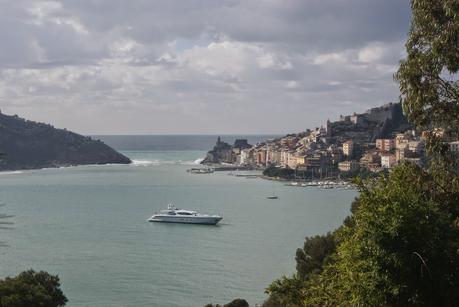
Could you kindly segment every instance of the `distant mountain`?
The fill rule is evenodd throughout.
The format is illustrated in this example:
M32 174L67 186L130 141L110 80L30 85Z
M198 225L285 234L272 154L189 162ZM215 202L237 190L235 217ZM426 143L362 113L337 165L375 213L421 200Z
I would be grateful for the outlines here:
M131 160L100 141L68 131L65 129L57 129L48 124L39 123L20 118L16 115L12 116L0 114L0 170L36 169L40 168L95 164L130 164Z

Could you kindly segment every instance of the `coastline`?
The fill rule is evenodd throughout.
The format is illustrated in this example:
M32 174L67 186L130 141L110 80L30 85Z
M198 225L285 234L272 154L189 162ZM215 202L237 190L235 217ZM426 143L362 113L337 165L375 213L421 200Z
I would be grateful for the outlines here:
M55 170L73 168L88 166L104 166L125 165L135 165L133 161L129 162L131 163L104 163L82 164L68 165L50 166L31 168L23 168L5 169L1 169L0 171L0 175L5 174L17 174L27 172L46 170Z
M187 166L200 165L201 158L193 160L165 160L155 159L151 160L147 159L136 159L129 157L131 161L130 163L109 163L75 164L52 166L39 167L31 168L24 168L4 169L0 170L0 175L18 174L27 172L47 170L54 170L75 168L82 167L95 167L100 166L104 167L111 166L146 166L169 165L180 165ZM124 150L122 153L125 154Z
M348 178L344 179L334 177L332 178L316 178L312 179L298 178L291 178L273 177L262 174L257 175L247 174L235 174L229 173L229 175L233 175L237 177L254 178L258 178L266 180L273 181L288 183L292 183L287 185L302 187L308 187L315 186L319 187L330 186L337 188L341 186L353 186L353 180ZM231 172L236 171L263 171L264 168L253 166L240 166L232 164L217 164L205 164L205 166L211 169L216 172L229 171Z

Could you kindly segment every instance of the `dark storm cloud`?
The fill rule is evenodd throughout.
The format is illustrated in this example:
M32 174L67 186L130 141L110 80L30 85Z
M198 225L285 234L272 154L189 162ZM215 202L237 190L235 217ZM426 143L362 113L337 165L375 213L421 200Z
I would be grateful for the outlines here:
M333 0L329 1L313 0L256 1L210 1L197 0L183 1L179 0L133 1L114 0L109 2L84 0L66 2L64 14L76 14L91 30L99 32L109 32L115 29L145 43L158 43L177 38L188 38L195 39L204 35L212 39L226 38L252 43L266 43L285 48L292 48L298 51L310 50L329 51L360 47L371 41L389 42L403 40L406 36L409 20L409 2L405 0Z

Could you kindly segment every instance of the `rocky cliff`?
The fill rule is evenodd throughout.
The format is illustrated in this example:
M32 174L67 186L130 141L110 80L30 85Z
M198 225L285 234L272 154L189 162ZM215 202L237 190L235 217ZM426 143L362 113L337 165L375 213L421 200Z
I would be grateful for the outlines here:
M121 164L126 164L131 163L130 159L119 153L99 140L94 140L89 137L84 136L62 129L57 129L50 125L31 121L23 119L17 116L11 116L0 114L0 152L1 156L0 165L0 170L36 169L39 168L94 164L106 164L110 163Z
M233 161L233 151L232 146L225 142L220 141L222 140L218 136L217 142L213 149L207 153L206 158L200 163L205 164L213 164L228 163L232 163Z
M349 139L353 139L357 143L374 143L377 138L393 138L395 133L414 128L413 125L409 124L403 113L402 107L400 103L391 103L377 108L373 108L362 114L355 114L351 116L342 117L339 121L329 123L329 133L333 138L342 142Z

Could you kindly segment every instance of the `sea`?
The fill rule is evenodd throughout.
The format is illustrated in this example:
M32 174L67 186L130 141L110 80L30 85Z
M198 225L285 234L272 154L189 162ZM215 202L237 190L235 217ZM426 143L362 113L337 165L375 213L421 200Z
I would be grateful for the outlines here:
M196 167L218 138L214 135L151 135L147 136L95 136L132 159L132 165L96 165L0 173L0 214L7 217L0 220L0 278L15 275L27 269L42 270L58 275L69 307L98 306L168 306L175 307L202 306L208 303L223 304L237 298L244 298L253 306L261 304L266 297L265 290L274 279L295 273L295 251L303 245L305 237L324 234L337 228L349 213L350 205L357 193L353 190L326 189L288 186L283 182L241 177L229 172L217 172L210 174L190 174L187 169ZM154 213L167 207L172 202L176 207L224 216L217 226L151 223L146 220ZM221 140L231 143L238 138L246 138L252 144L277 136L257 135L238 136L225 134ZM253 171L242 171L238 174L258 174ZM266 199L273 194L280 197L276 200Z

